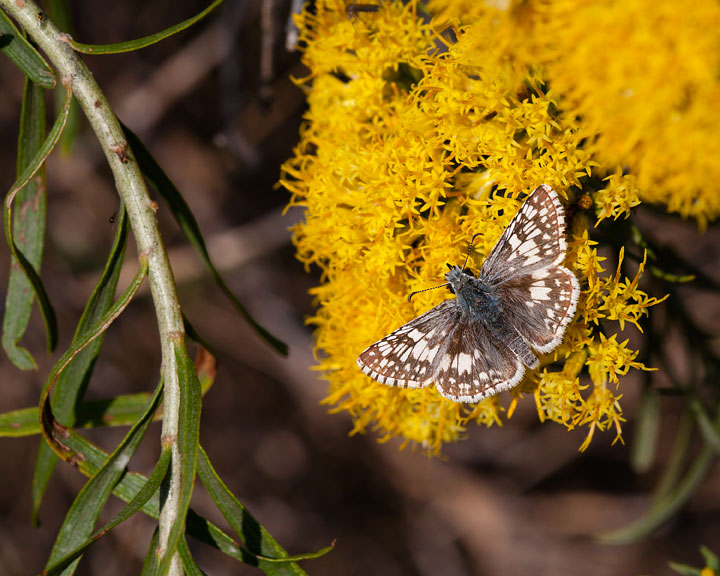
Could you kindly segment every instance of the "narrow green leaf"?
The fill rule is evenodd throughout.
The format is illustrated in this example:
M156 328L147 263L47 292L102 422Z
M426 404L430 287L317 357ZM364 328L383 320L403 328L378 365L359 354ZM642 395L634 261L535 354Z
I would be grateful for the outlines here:
M27 351L18 352L17 343L25 331L32 301L31 288L38 302L46 329L48 350L53 351L57 341L57 329L55 315L44 287L36 270L40 265L43 244L45 212L45 183L43 165L56 144L64 128L72 100L71 90L66 85L66 98L64 107L44 142L44 96L41 91L31 98L27 97L24 101L18 149L18 177L6 196L4 208L4 221L6 238L12 254L14 273L24 275L24 284L19 279L9 285L6 301L6 312L3 324L3 345L10 359L21 369L34 368L34 361ZM12 215L12 204L17 196L20 207L17 216ZM40 182L30 180L40 171ZM39 90L26 87L26 94ZM17 239L12 229L17 227Z
M676 572L684 576L702 576L702 570L698 568L685 564L678 563L674 562L669 562L668 564L671 569Z
M720 573L720 558L709 548L707 546L701 545L700 548L701 555L703 556L706 566L712 570L716 574Z
M660 394L651 386L644 386L634 436L631 446L630 459L632 467L636 473L646 473L654 463L660 426Z
M121 395L105 399L81 402L76 409L76 417L75 428L90 428L124 426L133 424L140 416L150 397L148 393L142 392L134 394ZM40 434L41 430L37 406L31 407L0 414L0 437L20 437ZM204 349L200 347L195 363L196 369L200 382L203 397L213 384L216 373L216 359ZM154 416L155 421L162 419L162 411L158 410Z
M89 330L84 333L61 357L55 364L46 381L42 390L39 405L39 413L41 421L41 431L46 440L56 454L64 459L72 459L72 453L64 442L69 433L68 429L57 422L54 417L48 401L50 392L58 378L67 367L82 350L100 336L123 311L135 295L147 273L148 266L147 255L140 254L140 268L134 279L112 306L104 313L99 321Z
M689 448L695 426L695 421L690 409L686 409L683 414L678 426L673 446L660 478L653 490L652 501L657 502L661 500L675 488L686 466L689 453Z
M226 284L212 262L197 222L182 195L152 156L138 137L126 126L122 124L128 142L135 155L138 165L146 178L162 197L168 205L181 230L207 268L217 285L236 309L256 332L277 351L285 357L289 351L286 344L271 334L254 319Z
M715 425L708 416L703 407L702 404L697 396L693 396L690 400L690 407L694 414L698 425L698 428L704 439L707 443L714 447L715 451L720 453L720 435Z
M183 320L185 332L190 339L195 342L201 346L209 353L214 357L218 356L215 350L197 331L185 314L183 312Z
M130 41L110 44L98 45L84 44L72 41L69 44L77 51L88 54L110 54L126 52L140 49L154 44L188 28L205 17L225 0L216 0L204 10L196 15L175 25L154 34Z
M49 18L65 33L74 36L75 32L73 18L71 11L71 2L64 0L44 0L43 5ZM59 144L63 154L67 156L71 153L73 145L80 128L81 120L80 107L72 106L68 119ZM56 98L55 101L56 112L58 112L62 106L62 98ZM56 91L56 97L61 95Z
M628 525L617 530L598 535L597 539L602 543L609 544L623 545L635 542L649 536L672 516L692 497L700 483L706 476L716 457L716 452L712 446L705 444L686 473L674 489L654 504L642 517Z
M71 345L71 349L91 332L93 328L112 305L125 254L128 232L128 223L125 209L121 205L113 243L104 270L87 303L77 326ZM103 339L101 335L94 339L75 356L74 360L58 377L52 401L52 410L55 418L62 426L73 427L77 422L76 407L81 400L90 378L95 361L99 354ZM33 523L37 525L39 508L58 458L47 443L41 442L37 454L33 482ZM141 412L141 407L130 422L133 422Z
M136 513L141 511L143 507L153 496L157 494L161 484L164 479L171 460L171 453L168 449L161 453L160 458L156 464L151 475L134 497L113 519L98 530L80 546L58 562L43 572L43 576L49 576L60 573L67 566L71 563L100 538L118 525L131 517Z
M20 437L34 435L40 433L40 427L37 406L34 407L22 409L0 414L0 437Z
M174 345L178 379L180 387L180 398L178 432L178 448L182 455L181 474L178 490L177 516L171 528L163 557L159 560L156 574L163 576L167 573L170 563L185 532L186 515L189 507L195 481L199 443L200 416L202 401L200 385L194 365L186 350L184 341L177 341Z
M237 499L216 473L206 453L201 446L198 463L198 475L213 501L246 547L247 551L244 561L260 568L267 574L272 576L301 575L306 574L295 562L319 557L330 551L334 546L327 547L317 552L291 557Z
M4 12L0 9L0 49L26 76L33 83L45 89L53 89L56 85L55 73L52 69L38 52L24 37L18 30Z
M256 557L249 554L247 550L240 549L235 540L211 522L189 509L186 521L186 533L197 540L202 542L241 562L245 563L249 556L254 566L257 561ZM64 440L66 446L71 453L79 471L86 476L93 476L108 457L107 453L74 431L69 429ZM127 472L115 486L112 493L125 502L131 502L147 482L147 478L139 473ZM142 506L143 513L152 518L159 519L159 493L155 492Z
M79 405L76 410L77 420L74 428L86 428L109 427L130 425L137 420L150 397L148 393L127 394L107 399L84 402ZM41 430L37 406L31 407L0 414L0 437L20 437L40 434ZM158 412L153 420L161 420L161 412Z
M186 576L204 576L205 573L199 568L192 556L185 538L182 538L178 545L178 551L183 567Z
M128 425L136 420L149 398L149 393L137 393L128 395L121 395L107 399L83 402L78 407L76 411L77 420L75 426L84 428L111 427ZM160 410L155 414L154 421L160 420L162 416Z
M38 447L38 451L31 486L31 491L33 499L32 504L33 504L31 520L33 526L37 527L40 523L38 511L42 496L45 492L56 465L56 459L48 458L43 455L47 452L47 444L41 441ZM38 421L38 429L41 425ZM36 410L36 415L40 413Z
M27 329L34 298L28 280L23 272L14 262L10 270L3 322L2 344L11 362L19 369L26 370L36 369L35 361L29 351L17 344ZM13 226L18 232L16 243L19 250L23 251L34 268L39 269L44 246L46 203L46 181L44 167L35 179L27 182L17 194L18 211L14 216ZM23 174L42 145L46 132L44 90L26 79L24 91L18 142L17 175Z
M18 164L18 176L7 194L6 203L12 203L16 194L23 188L38 171L42 169L46 160L56 145L64 129L71 106L72 100L72 93L70 84L65 84L65 95L62 108L55 121L50 131L40 147L36 148L33 155L28 157L27 161L23 163L22 170Z
M141 576L154 576L156 570L157 554L157 550L159 539L159 534L157 526L153 533L144 561L141 573Z
M61 574L68 575L73 573L83 551L113 527L137 512L159 487L169 461L169 451L165 451L165 468L158 479L151 476L144 488L119 515L90 539L93 527L114 487L125 472L127 464L139 445L152 421L162 395L162 384L159 384L141 416L128 432L123 440L100 468L87 482L76 498L67 514L56 539L46 566L49 574ZM157 485L151 485L151 480L156 480ZM137 502L144 496L144 502Z

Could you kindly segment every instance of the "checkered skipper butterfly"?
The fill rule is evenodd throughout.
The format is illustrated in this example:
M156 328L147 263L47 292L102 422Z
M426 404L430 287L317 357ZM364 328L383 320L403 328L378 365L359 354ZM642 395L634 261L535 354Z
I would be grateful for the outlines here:
M419 388L434 383L442 395L456 402L475 402L517 385L523 377L526 368L538 368L539 361L532 349L542 353L550 352L560 344L567 326L574 314L580 290L579 282L573 273L561 265L566 253L564 210L555 191L542 184L526 200L485 260L477 279L458 266L451 267L445 278L456 298L445 301L396 330L361 353L356 362L364 373L381 383L401 387Z

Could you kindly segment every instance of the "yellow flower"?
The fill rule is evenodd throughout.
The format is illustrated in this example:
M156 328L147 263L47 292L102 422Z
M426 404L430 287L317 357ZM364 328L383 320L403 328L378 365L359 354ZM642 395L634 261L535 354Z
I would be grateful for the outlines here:
M714 0L659 2L652 0L610 0L603 2L588 0L547 0L528 3L536 8L537 16L529 21L516 20L527 28L516 32L535 46L537 62L545 64L547 77L553 88L563 95L563 109L581 119L582 132L588 139L588 146L602 164L618 166L633 172L639 197L644 201L667 204L668 210L697 220L701 228L720 215L720 162L720 117L716 112L720 96L720 35L720 4Z
M592 237L592 218L576 202L576 195L590 177L610 175L605 187L592 195L598 220L626 216L643 196L645 177L621 177L623 160L602 145L603 126L595 120L585 125L578 97L552 49L565 39L549 36L536 25L554 17L566 22L563 10L530 1L508 9L484 5L459 14L464 2L446 2L443 21L464 24L446 33L418 15L415 2L382 1L379 11L348 19L344 0L321 0L298 18L309 76L299 82L308 93L309 110L294 157L285 164L281 182L292 194L291 204L305 206L305 221L292 230L299 260L322 269L322 284L313 290L318 310L310 320L315 327L318 369L329 382L328 404L353 416L353 433L373 429L383 441L397 436L436 455L444 443L461 439L468 425L498 425L526 392L534 395L539 417L569 427L587 427L586 447L596 431L615 427L619 439L622 420L621 395L607 389L631 369L646 369L627 342L616 337L626 321L638 326L648 307L660 302L638 288L645 261L630 280L620 271L607 275ZM476 272L528 193L543 182L557 190L568 207L568 251L565 265L576 273L582 288L577 314L558 350L542 356L540 366L519 385L507 410L504 397L492 397L472 406L453 404L434 389L402 390L379 384L361 373L355 362L360 351L452 294L441 291L422 292L408 303L409 292L442 284L445 262L462 264L471 236L479 231L468 266ZM644 166L638 153L632 165Z
M604 291L600 296L602 302L597 309L605 318L619 321L621 331L625 328L624 321L632 322L642 333L642 328L638 322L640 318L648 313L647 309L665 300L667 296L660 299L650 297L638 288L639 280L644 270L647 255L646 252L639 266L635 277L631 280L627 279L621 280L621 271L624 255L624 246L620 251L617 271L614 279L608 279L603 282Z
M603 388L608 381L619 384L618 375L626 375L631 368L648 370L642 363L634 361L637 356L638 352L627 348L629 338L620 343L617 342L617 333L608 338L604 334L599 333L599 342L594 340L588 343L588 349L589 353L587 363L590 377L596 389Z
M596 192L594 196L594 201L597 208L597 219L598 225L604 218L612 218L616 221L621 215L628 219L632 208L640 204L640 193L636 185L636 178L631 175L624 175L617 173L605 178L608 183L603 189Z

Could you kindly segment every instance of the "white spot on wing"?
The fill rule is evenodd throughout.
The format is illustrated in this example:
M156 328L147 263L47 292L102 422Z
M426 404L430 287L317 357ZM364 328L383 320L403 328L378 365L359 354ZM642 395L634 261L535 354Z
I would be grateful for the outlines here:
M530 289L531 297L536 300L549 300L549 295L552 289L550 287L542 286L532 286Z
M416 342L420 341L423 337L424 336L422 332L418 329L414 329L410 332L409 332L407 336L415 342Z
M472 358L470 354L462 353L458 355L457 363L458 367L458 373L462 374L463 373L467 373L471 372L472 366Z

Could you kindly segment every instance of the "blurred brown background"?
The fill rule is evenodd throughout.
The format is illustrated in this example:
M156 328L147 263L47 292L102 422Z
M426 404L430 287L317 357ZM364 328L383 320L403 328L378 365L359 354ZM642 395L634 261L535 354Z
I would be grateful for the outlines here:
M651 539L631 546L613 547L596 544L591 535L626 525L643 513L663 463L637 477L628 466L629 446L611 444L613 433L598 434L586 454L576 452L586 431L568 432L555 424L539 425L532 397L526 397L504 428L470 429L466 440L444 450L445 459L428 459L419 451L398 451L398 441L378 445L372 435L348 437L351 424L345 414L330 415L319 404L326 388L312 366L312 333L303 320L313 311L307 290L318 282L317 270L307 274L295 258L287 228L303 216L296 210L280 215L288 193L274 188L282 161L292 153L304 109L304 96L288 77L305 75L297 54L284 50L288 1L274 3L273 77L261 81L262 3L258 0L230 0L201 25L138 53L85 58L120 118L138 133L186 198L200 223L211 253L228 282L258 320L291 345L289 359L277 356L247 328L205 273L162 204L158 216L175 271L184 309L199 331L219 352L219 373L203 405L201 439L222 478L290 553L313 551L337 539L336 549L323 558L302 564L310 574L455 575L576 574L670 574L668 559L700 565L699 545L706 544L720 554L720 471L716 466L688 506ZM75 325L103 265L114 231L111 220L118 203L107 165L84 121L71 156L54 153L48 165L48 236L42 274L57 312L61 333L59 353L69 344ZM61 521L84 479L68 465L59 465L41 511L42 528L30 526L30 488L37 438L0 439L0 576L37 573L44 565ZM87 395L91 399L153 388L159 374L159 350L152 306L146 290L109 331ZM205 8L206 2L150 3L73 1L76 40L102 43L126 40L158 31ZM82 561L78 574L138 574L154 524L138 515L103 539ZM34 405L46 374L59 354L47 357L37 309L25 342L41 363L38 373L20 373L3 357L0 361L0 412ZM5 59L0 66L0 184L6 191L14 179L15 149L23 76ZM718 271L718 229L699 238L692 224L646 216L644 226L703 256L696 264ZM257 573L192 540L192 552L207 575ZM659 457L667 457L683 405L680 399L665 398ZM626 444L631 442L641 378L632 375L623 380ZM158 453L160 424L154 424L130 467L148 474ZM201 513L226 526L200 485L192 505ZM91 431L87 436L107 449L117 444L124 430ZM4 287L10 256L3 242L0 271ZM135 246L128 249L128 274L135 272ZM121 506L115 499L100 520L109 519Z

